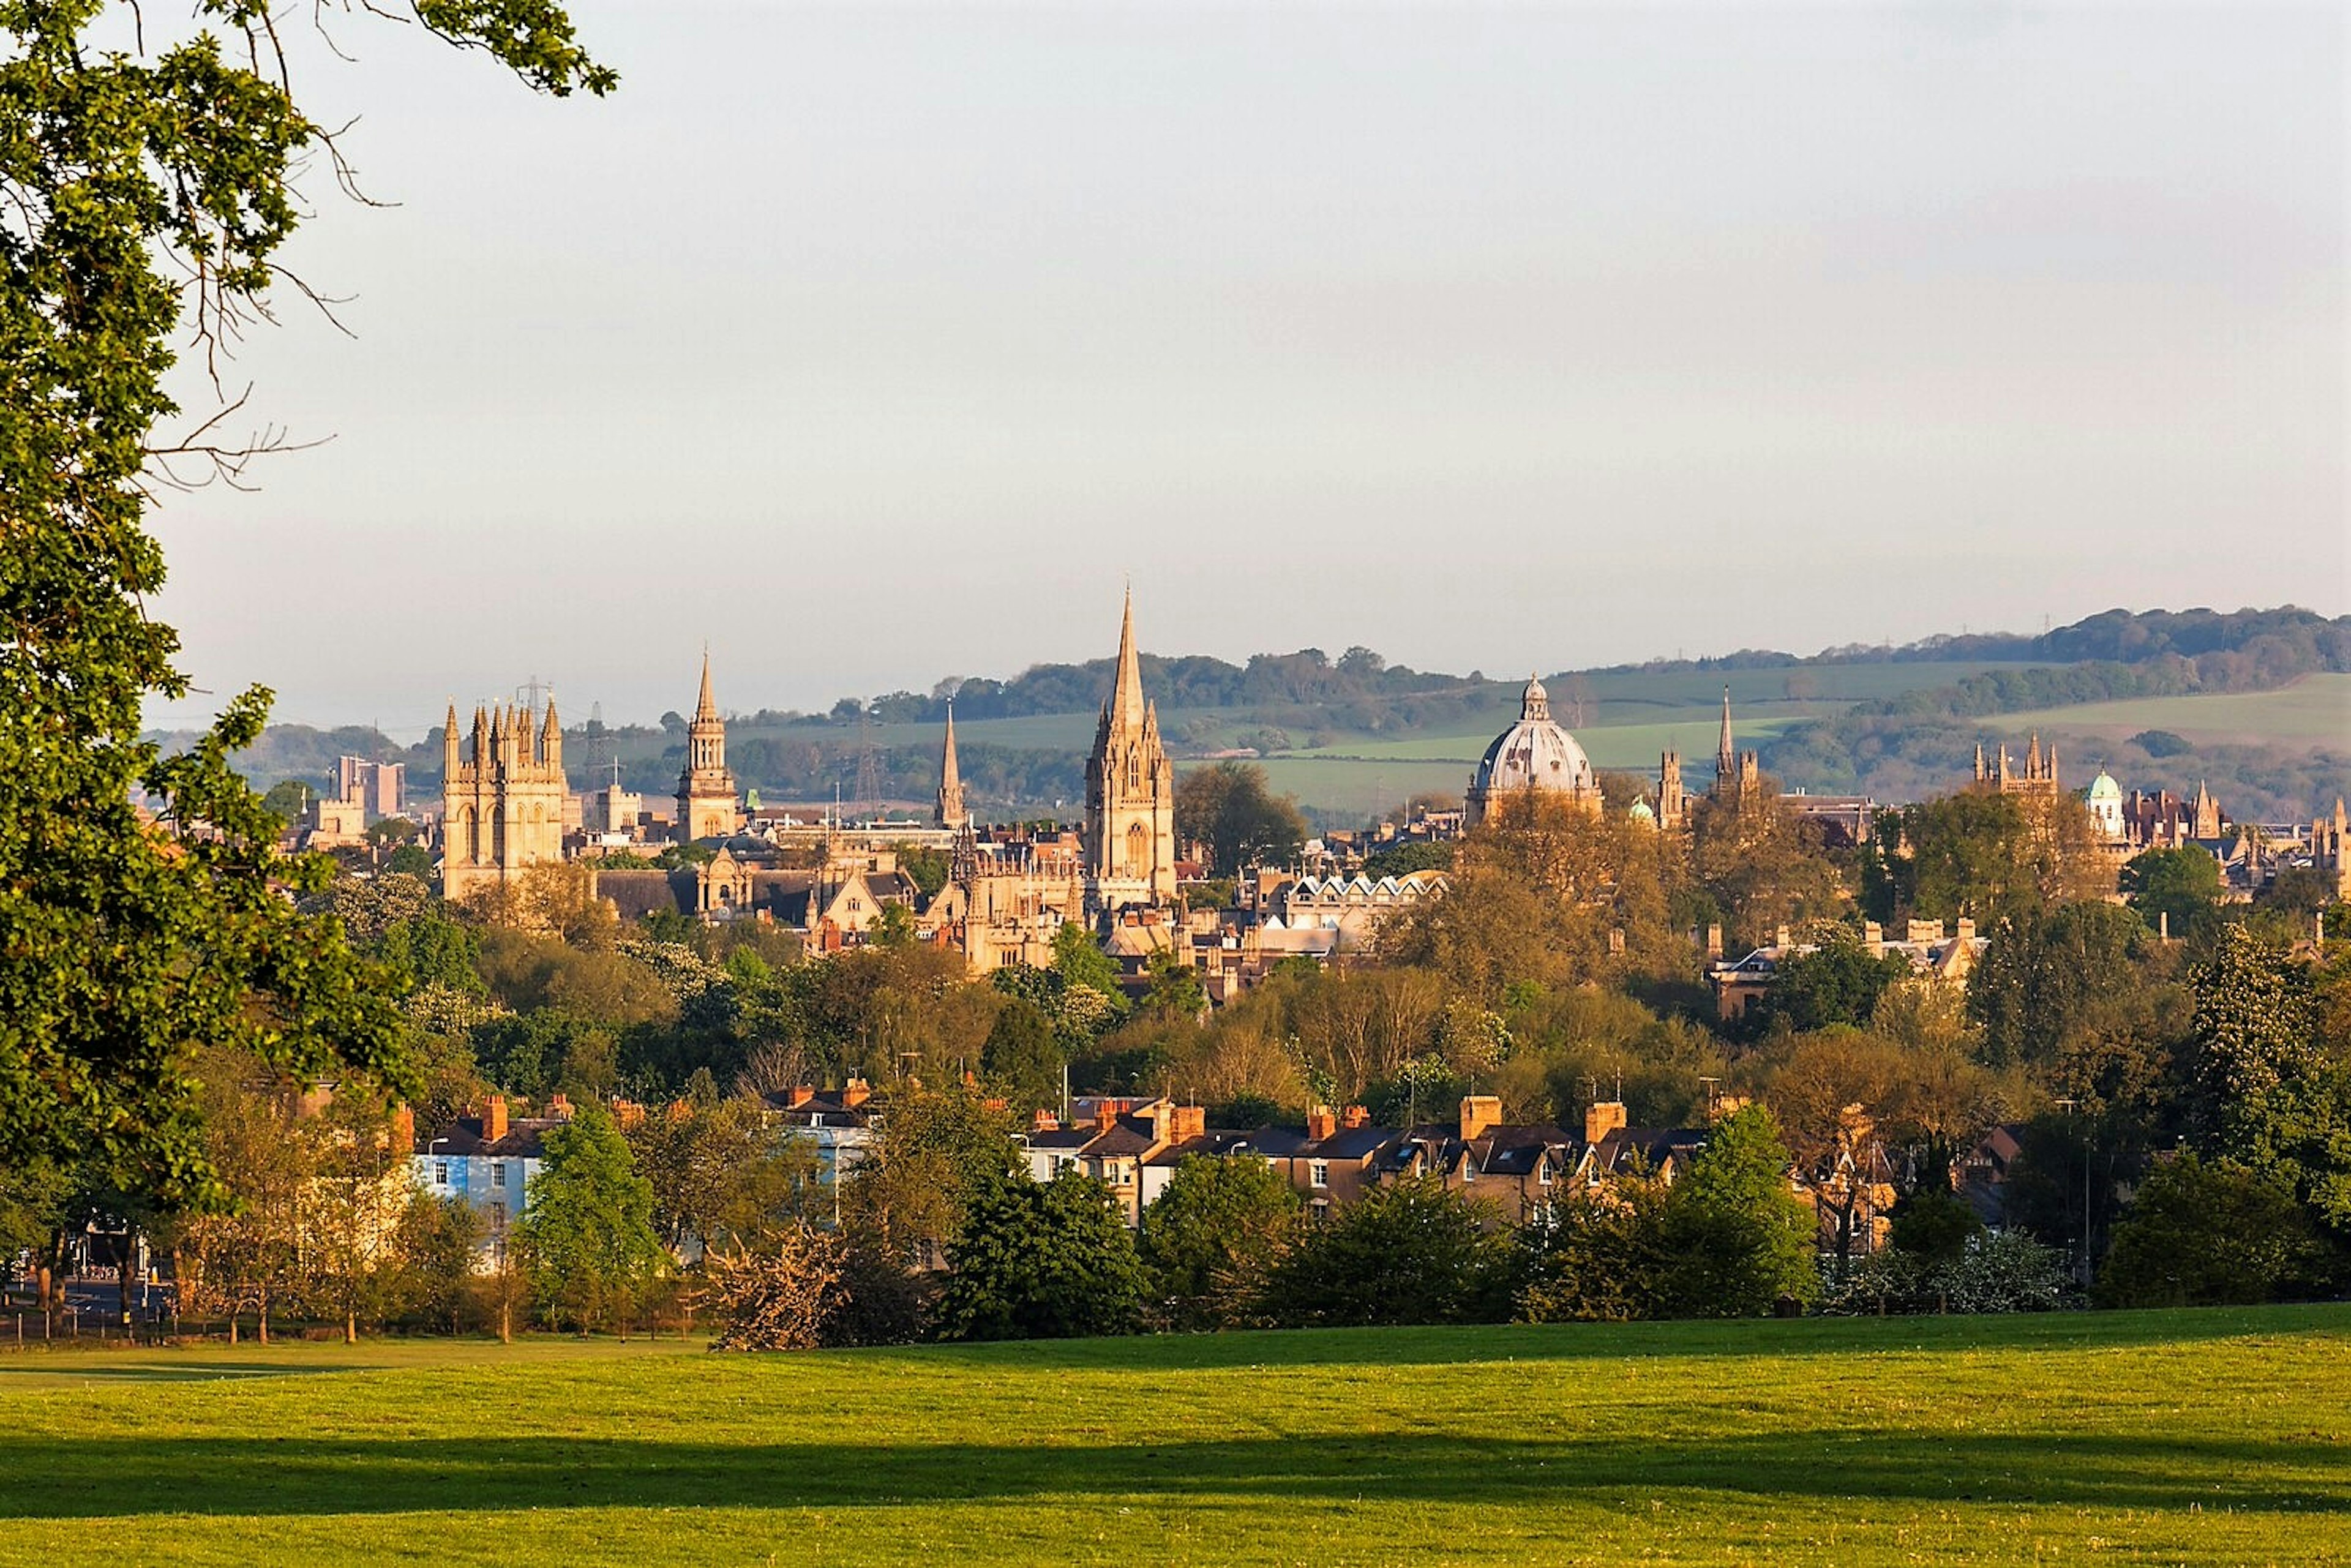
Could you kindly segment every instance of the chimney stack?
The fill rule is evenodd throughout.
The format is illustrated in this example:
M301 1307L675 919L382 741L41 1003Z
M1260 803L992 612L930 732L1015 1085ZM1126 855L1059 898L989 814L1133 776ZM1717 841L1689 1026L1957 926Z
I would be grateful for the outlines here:
M1476 1138L1501 1122L1501 1102L1496 1095L1465 1095L1460 1102L1458 1122L1460 1137L1465 1141Z
M809 1085L800 1085L790 1088L787 1092L788 1108L797 1108L806 1105L814 1098L815 1091L813 1087Z
M572 1119L575 1109L566 1094L559 1091L550 1097L549 1109L556 1118L567 1122Z
M1039 1109L1032 1113L1032 1133L1048 1133L1060 1131L1059 1119L1055 1113L1048 1109Z
M1597 1144L1610 1133L1624 1130L1627 1124L1626 1106L1620 1101L1593 1102L1587 1108L1584 1124L1584 1136L1586 1144Z
M1309 1108L1306 1120L1308 1139L1311 1142L1319 1142L1333 1136L1337 1129L1337 1119L1327 1105L1315 1104Z
M1171 1136L1174 1142L1182 1143L1205 1136L1205 1108L1197 1104L1178 1106L1175 1108L1171 1129Z
M1369 1116L1367 1108L1359 1103L1347 1105L1342 1113L1341 1124L1344 1129L1356 1130L1368 1125Z
M403 1102L396 1105L392 1111L390 1136L390 1152L396 1155L404 1157L413 1154L415 1146L415 1131L413 1109Z
M852 1076L844 1086L841 1099L844 1107L854 1109L862 1105L871 1098L871 1091L867 1081L862 1076Z
M482 1135L485 1142L494 1144L506 1137L508 1130L508 1113L507 1101L503 1095L496 1094L489 1097L482 1121Z

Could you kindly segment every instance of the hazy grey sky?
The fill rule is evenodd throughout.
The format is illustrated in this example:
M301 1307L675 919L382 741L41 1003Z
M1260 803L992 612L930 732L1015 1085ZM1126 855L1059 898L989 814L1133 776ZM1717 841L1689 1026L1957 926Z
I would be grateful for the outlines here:
M1223 654L1364 643L1416 666L1496 672L2061 622L2105 608L2294 602L2346 611L2346 48L2340 10L1904 4L1802 8L1091 5L917 9L575 0L583 34L625 77L613 99L546 102L409 30L350 19L351 66L319 55L304 70L328 108L364 115L350 145L381 211L316 193L319 214L291 259L321 291L350 294L349 340L295 306L243 355L260 413L333 444L266 466L260 492L173 498L162 523L174 574L164 601L200 686L276 685L283 718L408 731L536 673L615 722L688 706L705 636L726 707L799 705L1112 652L1122 579L1131 574L1146 649Z

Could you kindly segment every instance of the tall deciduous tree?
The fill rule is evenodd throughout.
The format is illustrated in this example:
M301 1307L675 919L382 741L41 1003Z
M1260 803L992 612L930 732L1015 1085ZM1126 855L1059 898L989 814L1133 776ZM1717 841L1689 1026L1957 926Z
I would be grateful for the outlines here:
M1186 773L1178 784L1175 804L1177 831L1183 840L1207 845L1214 872L1231 876L1250 864L1283 865L1294 858L1306 836L1306 822L1291 798L1272 793L1263 768L1253 764L1228 760Z
M235 405L178 436L161 433L180 411L166 386L178 330L190 328L217 372L222 346L270 303L281 246L303 216L292 173L312 158L344 171L332 135L295 99L277 29L289 14L264 0L196 0L193 25L167 38L135 4L10 0L0 13L0 1163L82 1148L174 1202L225 1198L202 1143L189 1051L205 1043L241 1048L276 1068L308 1072L343 1064L396 1074L398 1035L378 988L331 925L298 914L277 889L319 887L327 862L280 857L277 821L227 765L227 754L258 738L269 698L259 687L235 697L194 751L169 759L141 736L143 701L189 695L174 632L148 612L165 570L146 514L159 488L241 464L255 449L216 434ZM484 49L542 90L606 92L616 78L585 56L552 0L411 0L415 19L456 45ZM163 813L152 821L133 802L142 791Z
M629 1148L608 1112L590 1102L569 1122L546 1133L544 1163L528 1195L528 1206L516 1228L516 1240L541 1311L554 1322L569 1321L583 1330L610 1320L624 1325L641 1291L662 1272L669 1259L653 1228L653 1197L650 1183L635 1171Z
M1192 1155L1180 1163L1162 1195L1144 1210L1140 1247L1154 1298L1179 1326L1209 1327L1231 1321L1237 1304L1254 1297L1262 1277L1289 1238L1301 1212L1301 1200L1288 1180L1257 1158Z
M1770 1111L1753 1105L1728 1118L1713 1131L1705 1148L1671 1190L1665 1220L1667 1248L1674 1260L1661 1285L1666 1307L1675 1316L1752 1316L1769 1313L1782 1296L1807 1301L1818 1294L1819 1281L1813 1260L1815 1219L1792 1195L1788 1179L1791 1157Z
M952 1276L939 1303L941 1337L978 1340L1092 1336L1134 1333L1141 1325L1143 1275L1133 1241L1101 1181L1073 1172L1041 1185L1017 1175L992 1178L971 1195L963 1228L947 1253Z

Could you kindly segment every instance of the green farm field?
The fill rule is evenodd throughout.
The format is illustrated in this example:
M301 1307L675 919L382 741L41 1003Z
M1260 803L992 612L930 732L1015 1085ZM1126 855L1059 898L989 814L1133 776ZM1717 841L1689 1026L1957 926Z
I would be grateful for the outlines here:
M2134 699L1999 716L1982 720L1987 726L2013 733L2058 731L2122 739L2148 729L2168 730L2194 741L2257 744L2308 743L2351 750L2351 674L2326 673L2308 674L2286 686L2273 691Z
M741 1357L667 1343L381 1343L0 1356L0 1561L10 1563L976 1563L2006 1562L2319 1563L2351 1559L2351 1306L2135 1314L1303 1333Z

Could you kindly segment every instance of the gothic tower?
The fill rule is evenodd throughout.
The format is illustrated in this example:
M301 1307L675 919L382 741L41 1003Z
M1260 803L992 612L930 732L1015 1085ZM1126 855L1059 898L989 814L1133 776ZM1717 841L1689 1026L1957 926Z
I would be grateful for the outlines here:
M1760 755L1755 751L1739 752L1735 747L1729 688L1725 685L1718 747L1716 776L1708 792L1716 799L1740 799L1761 787Z
M1717 759L1716 788L1718 794L1736 775L1737 763L1733 730L1729 687L1727 684L1723 690L1722 706Z
M677 791L679 833L683 841L728 837L739 831L741 820L737 807L735 779L725 761L725 726L715 705L708 654L705 648L697 707L688 728L686 764L680 776Z
M509 883L529 865L562 862L564 822L569 793L561 761L562 733L551 693L541 723L528 706L475 708L469 757L461 757L454 700L448 706L444 737L444 896L454 901Z
M1089 904L1095 914L1108 914L1125 904L1172 903L1176 894L1173 767L1162 743L1155 706L1144 698L1133 627L1131 589L1125 605L1113 695L1101 712L1095 742L1087 765L1087 805L1082 841Z
M1687 805L1681 773L1680 758L1677 751L1667 750L1661 754L1661 759L1656 816L1658 828L1667 831L1676 831L1685 826Z
M935 823L942 829L959 830L970 826L971 821L960 776L954 726L952 700L947 706L939 788L935 811Z

